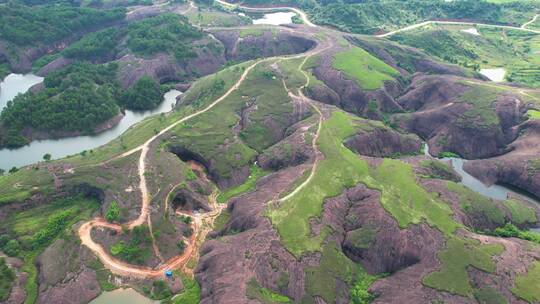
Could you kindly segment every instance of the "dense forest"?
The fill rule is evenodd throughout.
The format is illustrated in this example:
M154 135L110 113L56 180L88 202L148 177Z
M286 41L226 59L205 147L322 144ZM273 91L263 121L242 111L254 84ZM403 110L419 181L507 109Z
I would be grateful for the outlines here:
M116 81L117 64L97 65L81 62L51 73L44 80L45 88L36 93L29 92L18 96L13 100L9 102L0 115L0 123L3 127L0 137L0 146L15 147L27 144L31 138L27 138L29 131L62 132L72 132L93 133L96 126L110 119L119 113L120 106L138 111L155 107L161 100L162 92L158 83L148 77L143 77L130 89L124 91Z
M109 28L104 30L88 34L78 41L71 45L63 51L63 55L67 58L83 60L101 60L112 59L115 54L115 50L118 43L119 33L116 28Z
M90 8L84 8L62 5L48 5L33 7L30 10L27 6L12 2L4 4L0 4L0 40L6 41L18 46L34 46L40 43L53 43L70 36L72 34L83 30L87 31L98 26L102 26L109 23L123 19L125 14L125 9L121 8L109 10L98 10Z
M174 55L178 61L182 61L187 58L195 56L190 43L193 39L202 38L202 33L190 24L186 17L173 14L164 14L159 16L151 18L132 24L128 28L128 35L127 44L129 49L139 55L153 55L160 52L166 52Z

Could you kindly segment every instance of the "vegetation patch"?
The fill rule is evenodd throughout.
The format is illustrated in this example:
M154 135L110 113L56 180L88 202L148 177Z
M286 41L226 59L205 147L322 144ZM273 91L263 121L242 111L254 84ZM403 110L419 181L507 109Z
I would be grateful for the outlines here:
M130 233L128 242L121 241L115 244L111 248L111 254L120 258L132 264L140 265L144 265L145 261L150 257L151 253L150 248L151 240L150 233L147 226L143 225L134 228Z
M499 226L505 224L505 215L502 209L494 202L488 198L460 184L449 182L448 187L449 190L459 195L460 206L463 211L472 218L478 220L482 219L492 225Z
M351 294L353 299L359 300L364 297L369 297L367 290L374 278L363 271L362 267L349 259L334 245L329 243L323 246L320 264L318 267L310 266L305 269L306 275L306 291L309 297L319 296L324 299L326 303L335 303L336 295L337 280L344 282L350 286L354 286ZM363 303L361 302L353 302L354 303Z
M216 165L209 169L212 176L222 178L230 178L234 171L251 165L259 151L261 151L277 142L280 138L276 136L275 128L279 127L283 129L291 123L287 118L294 110L280 79L274 75L267 65L261 64L253 69L239 88L213 109L191 120L176 127L172 132L176 137L171 143L171 147L179 146L196 154ZM241 115L248 116L250 122L239 129ZM273 124L267 124L270 120Z
M472 107L463 113L461 117L458 118L457 123L464 128L489 128L499 124L499 118L495 111L493 104L496 100L498 95L502 92L502 89L479 85L474 85L459 97L458 101L464 102L472 105Z
M27 293L27 302L32 303L36 300L38 291L37 278L38 273L35 264L36 257L49 245L55 241L58 237L67 235L70 228L76 222L90 218L93 212L99 208L99 204L96 200L82 197L72 197L74 198L59 199L48 204L20 212L7 218L7 220L0 224L0 231L9 236L10 240L1 250L11 256L16 256L22 259L24 263L21 271L28 273L29 277L25 285L25 289Z
M417 184L411 165L402 162L398 160L385 159L378 168L370 168L366 161L362 160L353 152L341 144L345 139L357 133L357 128L367 122L340 111L334 111L329 119L324 122L318 142L319 149L325 156L318 166L314 176L308 185L287 201L281 203L278 208L270 208L267 213L273 224L278 231L285 246L296 256L309 251L320 251L322 242L329 233L328 227L323 227L321 234L316 236L311 236L310 219L320 217L325 198L338 196L346 189L361 183L382 192L381 202L383 206L397 221L402 229L411 224L416 224L426 221L430 226L438 228L445 234L451 234L459 225L452 220L452 211L447 205L438 200Z
M472 296L473 290L469 280L466 268L470 266L486 272L491 272L495 271L495 265L492 260L492 256L501 254L504 250L503 246L499 244L493 245L481 245L478 241L467 239L460 239L456 237L451 237L447 242L447 248L438 253L438 257L442 265L441 269L428 275L423 279L423 283L427 286L440 290L464 296Z
M529 119L536 120L540 119L540 111L536 110L528 110L527 113L527 117L528 115Z
M527 273L517 276L515 280L515 287L511 290L516 296L529 302L529 303L540 302L540 289L537 287L540 286L540 262L536 260L528 270Z
M4 301L8 299L9 296L15 279L15 274L13 270L7 265L5 260L4 258L0 258L0 301Z
M382 61L362 49L357 47L355 47L343 52L337 53L332 64L333 68L343 72L346 75L357 82L360 87L365 90L375 90L381 88L384 84L385 81L393 80L396 77L400 76L399 72Z
M53 43L85 29L90 28L96 25L102 25L123 19L125 15L125 9L99 10L88 8L80 8L75 6L48 4L30 8L17 2L10 2L8 3L3 3L0 12L0 27L2 30L0 38L13 44L19 46L34 46L40 43Z
M183 292L174 296L172 302L176 304L193 303L200 303L200 287L196 280L187 277L182 275L181 277L184 288Z
M246 294L248 298L260 301L263 304L287 303L293 303L288 297L284 296L261 286L255 279L252 279L248 282L247 287Z
M259 179L269 174L269 173L258 166L254 164L250 169L250 174L247 180L242 184L236 187L231 188L219 194L216 200L220 203L224 203L228 202L231 198L236 197L242 194L250 192L255 190L256 184Z
M512 222L518 225L537 223L537 218L535 210L531 207L527 206L521 202L514 200L510 199L503 202L504 206L509 210L512 218Z
M540 79L538 66L540 58L534 54L540 44L540 37L532 33L515 30L505 30L481 27L477 28L480 35L474 35L462 31L468 28L463 26L431 25L420 29L399 33L390 38L394 41L421 49L427 53L437 57L447 62L456 64L476 70L483 68L502 67L507 71L506 80L523 84L534 87L540 86Z
M519 238L539 244L540 244L540 233L532 231L524 231L520 229L511 223L508 223L502 227L499 227L494 230L493 233L496 236L508 238L511 237Z
M506 304L508 303L505 297L494 289L490 287L486 287L479 289L475 289L473 293L475 298L478 302L480 304Z
M449 165L443 162L436 160L424 160L420 162L421 167L425 168L429 170L427 177L429 178L444 179L444 180L459 181L460 178L456 174Z

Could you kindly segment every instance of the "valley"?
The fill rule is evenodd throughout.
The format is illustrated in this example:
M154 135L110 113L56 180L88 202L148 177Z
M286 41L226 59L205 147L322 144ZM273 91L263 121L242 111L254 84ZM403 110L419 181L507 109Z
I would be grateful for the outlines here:
M0 181L0 251L8 266L7 284L0 285L0 303L104 303L108 301L182 303L534 303L539 301L537 267L540 260L540 210L539 123L534 113L540 110L540 93L536 81L538 31L533 28L538 14L523 13L524 22L500 24L464 21L423 21L384 33L358 34L321 21L316 8L277 1L263 7L256 1L230 3L219 0L210 5L203 2L159 2L125 8L125 23L114 24L114 54L90 33L49 56L37 72L44 80L28 74L8 90L23 92L0 115L0 137L10 144L15 136L24 136L25 144L0 150L2 174ZM107 97L96 104L101 112L107 105L125 117L105 129L59 135L48 122L33 125L22 120L16 110L32 115L51 113L57 120L69 119L68 111L92 109L69 101L79 94ZM508 72L500 82L488 80L480 69L502 67ZM292 23L271 21L275 12L293 12ZM69 49L81 56L98 56L90 59L69 59ZM43 98L53 110L38 102L29 110L34 98ZM447 37L456 43L441 43L432 37ZM6 102L15 95L2 87ZM25 70L10 62L13 73ZM504 44L496 43L497 34L505 38ZM465 30L475 28L481 38Z

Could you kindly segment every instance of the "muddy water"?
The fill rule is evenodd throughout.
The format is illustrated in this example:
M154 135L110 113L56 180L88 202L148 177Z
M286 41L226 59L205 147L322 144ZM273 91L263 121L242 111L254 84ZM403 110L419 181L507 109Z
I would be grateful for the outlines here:
M137 112L131 111L126 111L125 116L119 124L110 129L98 134L90 136L82 136L59 139L54 139L35 141L26 146L14 150L4 149L0 150L0 169L8 170L13 167L20 167L41 161L44 154L50 153L53 159L58 159L70 155L76 154L86 150L94 149L105 144L118 137L133 125L152 115L167 112L171 110L171 105L176 102L176 97L183 93L176 90L171 90L164 95L164 101L156 108L150 111Z
M119 289L109 292L103 292L102 294L88 304L155 304L160 302L158 301L154 301L147 298L140 294L134 290L129 288L130 289Z
M522 193L519 193L505 186L496 184L488 186L464 170L463 166L468 161L460 158L443 158L442 161L450 161L453 168L462 178L461 184L465 186L478 193L490 198L500 200L505 200L509 197L519 197L540 204L540 202L535 198ZM432 157L429 153L429 148L427 144L424 144L426 156Z
M292 19L296 14L292 12L275 12L277 13L273 13L265 14L262 19L257 19L253 20L253 24L259 24L278 25L289 24L293 23Z

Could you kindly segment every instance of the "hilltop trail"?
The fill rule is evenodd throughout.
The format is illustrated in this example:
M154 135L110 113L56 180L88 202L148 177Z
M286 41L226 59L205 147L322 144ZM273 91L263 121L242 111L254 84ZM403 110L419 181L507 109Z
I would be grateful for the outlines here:
M522 29L526 29L526 27L535 22L536 22L537 19L540 15L540 14L538 14L534 16L533 19L525 23L521 26Z
M450 21L427 21L412 25L393 31L384 34L376 35L374 36L380 38L384 38L403 32L423 27L427 25L433 24L454 25L466 25L483 27L487 27L503 29L507 29L523 31L529 32L537 34L540 34L540 31L526 28L523 26L519 27L511 26L499 25L479 23L470 22Z

